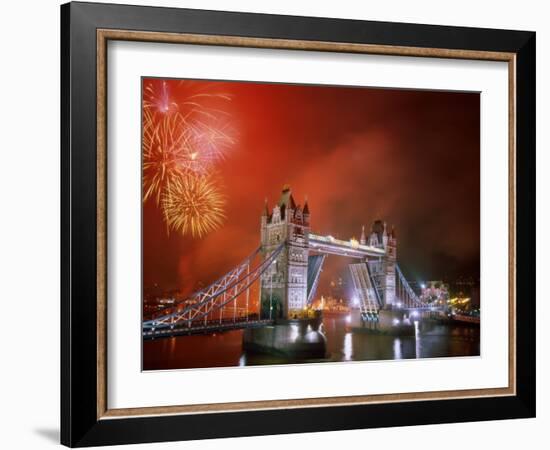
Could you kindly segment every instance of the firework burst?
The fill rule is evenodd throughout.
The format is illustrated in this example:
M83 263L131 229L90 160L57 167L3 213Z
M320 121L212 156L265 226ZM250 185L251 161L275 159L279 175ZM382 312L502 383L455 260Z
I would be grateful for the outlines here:
M186 149L185 156L186 160L183 164L187 164L191 170L203 173L210 170L215 164L225 159L227 150L236 142L232 136L233 132L227 124L223 124L220 120L212 120L208 122L197 122L188 124L190 135L189 145Z
M178 111L179 108L177 103L173 102L170 97L167 82L163 80L160 84L160 87L152 83L147 84L144 89L144 100L143 98L144 108L163 114Z
M227 121L227 113L216 107L216 102L231 100L227 95L207 93L192 82L185 80L175 85L164 80L149 80L144 84L142 126L143 161L142 165L143 201L153 199L162 210L168 230L177 230L183 234L189 234L195 237L201 237L220 226L224 220L223 209L225 201L216 185L213 173L217 164L224 160L228 149L235 143L232 130ZM176 88L169 93L169 88Z
M171 93L167 80L150 80L144 85L143 92L143 107L160 114L170 114L178 111L187 120L200 121L220 117L228 113L218 107L221 103L225 103L231 99L230 96L222 93L210 93L198 88L196 83L188 80L181 80L177 85L176 93Z
M207 108L199 103L201 99L213 97L228 100L228 96L199 93L188 96L181 103L171 102L165 80L159 87L150 83L144 88L143 116L143 201L154 198L158 206L163 192L175 180L190 173L208 175L217 163L224 160L226 151L235 143L230 129L224 121L224 112L211 108Z
M143 202L153 197L158 205L164 190L169 188L174 181L185 174L185 169L181 162L187 156L191 135L180 114L163 115L160 119L154 116L156 114L145 108L143 116L143 193Z
M224 212L225 199L219 190L212 175L204 176L188 175L173 180L162 196L162 208L165 220L169 229L200 238L222 226L225 217Z
M186 120L180 113L169 114L160 116L148 109L144 109L143 118L143 178L144 202L153 197L159 205L162 193L174 180L190 173L195 174L206 175L211 172L216 163L224 159L225 150L235 143L228 128L212 126L204 123Z

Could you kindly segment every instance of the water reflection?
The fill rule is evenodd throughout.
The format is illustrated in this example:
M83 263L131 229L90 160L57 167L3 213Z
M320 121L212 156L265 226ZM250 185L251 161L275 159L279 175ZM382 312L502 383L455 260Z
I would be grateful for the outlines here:
M278 357L247 354L242 349L242 329L208 335L183 336L171 338L164 338L144 342L143 351L144 370L261 365L330 361L332 362L343 361L382 360L479 355L479 327L459 325L445 325L415 320L415 336L397 337L352 332L350 327L357 324L357 317L341 316L325 317L321 329L327 338L327 358L320 360L304 360L294 361Z
M402 359L401 344L401 342L399 338L395 338L394 340L393 349L393 359Z
M352 351L353 349L352 338L352 334L349 332L345 334L343 346L343 360L346 361L352 360L352 355L353 355Z
M415 355L416 359L421 357L420 345L421 341L420 336L420 330L419 321L415 319L414 323L415 335Z

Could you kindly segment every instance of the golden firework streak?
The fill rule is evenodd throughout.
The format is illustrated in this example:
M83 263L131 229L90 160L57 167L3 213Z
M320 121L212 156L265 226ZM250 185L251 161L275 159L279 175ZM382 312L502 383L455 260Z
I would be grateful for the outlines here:
M215 184L213 176L209 175L203 176L189 174L175 180L170 184L162 197L162 207L165 220L170 229L186 234L190 233L194 237L202 237L221 226L225 217L224 213L225 199Z
M163 190L169 187L172 182L184 174L184 168L178 162L183 156L189 140L189 133L181 115L177 113L164 115L160 119L156 119L154 113L145 108L143 119L143 188L144 192L143 201L148 200L151 196L159 205Z

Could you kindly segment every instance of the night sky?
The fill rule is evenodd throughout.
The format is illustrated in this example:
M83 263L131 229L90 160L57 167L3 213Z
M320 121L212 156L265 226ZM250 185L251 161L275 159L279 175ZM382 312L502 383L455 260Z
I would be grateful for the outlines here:
M177 288L191 293L201 282L207 284L233 267L259 245L260 217L266 196L271 208L278 199L283 185L290 184L296 203L303 204L307 195L311 215L312 231L345 239L360 236L362 223L368 230L375 219L382 219L395 228L398 241L398 262L408 278L414 280L433 280L454 278L460 275L479 277L480 215L480 165L479 161L480 99L478 93L463 93L234 82L193 82L193 89L229 95L231 99L222 105L234 133L235 143L217 167L221 187L226 198L224 226L202 238L195 238L167 232L161 211L152 199L143 204L143 280L145 289L155 284L166 290ZM319 293L332 276L345 275L347 261L331 256L322 277ZM167 80L172 102L179 103L189 90L186 82Z

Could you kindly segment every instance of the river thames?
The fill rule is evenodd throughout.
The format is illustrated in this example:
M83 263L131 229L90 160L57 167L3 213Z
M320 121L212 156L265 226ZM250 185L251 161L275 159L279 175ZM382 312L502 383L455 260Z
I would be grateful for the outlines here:
M353 311L350 316L336 315L323 318L322 330L327 340L327 356L321 359L306 359L294 360L286 358L245 353L242 343L243 330L234 330L212 334L171 337L144 341L143 346L143 370L157 370L220 367L260 365L379 360L390 360L445 357L476 356L480 355L480 334L479 325L445 324L423 321L416 323L414 336L401 336L375 335L352 331L349 325L355 325L359 320L357 311Z

